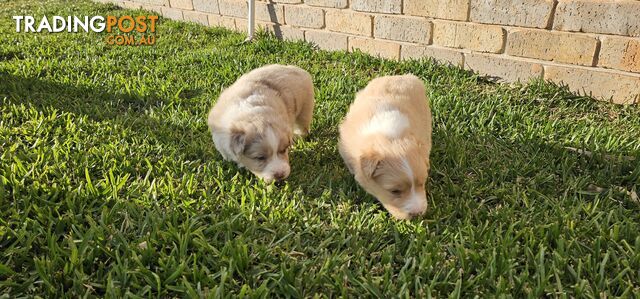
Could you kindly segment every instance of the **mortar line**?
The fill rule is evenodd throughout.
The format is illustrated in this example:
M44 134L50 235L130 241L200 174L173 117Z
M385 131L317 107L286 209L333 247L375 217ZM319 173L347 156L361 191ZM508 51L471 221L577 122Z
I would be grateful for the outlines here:
M597 66L599 62L599 57L602 43L599 38L596 38L597 41L593 59L592 62L592 67L597 67Z
M554 0L550 14L549 18L546 25L546 29L551 30L552 30L553 24L553 23L555 20L555 15L558 2L557 0Z

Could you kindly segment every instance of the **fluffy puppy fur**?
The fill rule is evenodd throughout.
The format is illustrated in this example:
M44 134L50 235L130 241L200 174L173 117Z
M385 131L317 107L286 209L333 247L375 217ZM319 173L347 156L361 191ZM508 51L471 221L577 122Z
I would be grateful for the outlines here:
M312 118L314 103L314 94L312 78L306 71L294 66L268 65L254 70L242 76L232 85L222 92L217 102L208 114L208 123L216 149L220 152L224 159L234 161L241 167L245 167L257 176L268 182L275 180L281 180L289 176L290 170L288 151L294 135L301 136L308 134Z
M431 122L431 113L426 96L423 81L412 75L377 77L357 94L355 100L340 127L339 151L346 164L358 183L369 193L376 197L393 216L399 219L407 219L425 212L427 207L425 183L428 177L432 127Z

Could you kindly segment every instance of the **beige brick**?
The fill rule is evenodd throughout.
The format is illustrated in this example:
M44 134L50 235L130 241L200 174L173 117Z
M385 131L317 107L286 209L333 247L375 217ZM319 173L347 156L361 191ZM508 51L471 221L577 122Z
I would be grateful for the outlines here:
M349 37L348 41L349 45L349 50L352 51L356 49L360 50L371 55L389 59L399 59L400 45L396 43L364 38Z
M219 10L221 15L228 16L238 17L242 18L246 18L248 13L248 6L246 1L238 0L219 0Z
M236 30L236 31L243 32L247 32L248 26L248 20L243 18L235 18ZM259 30L272 31L275 24L268 22L263 22L257 21L255 24L255 30Z
M273 23L269 22L256 22L256 27L260 29L260 30L264 30L270 32L274 32L274 29L278 24Z
M475 53L466 53L464 60L464 68L471 70L483 75L495 78L497 81L512 82L520 81L522 82L526 82L533 78L538 78L542 77L543 67L541 64L524 60L516 57L501 56Z
M208 15L205 13L198 12L194 11L184 11L183 13L183 17L185 21L187 21L201 24L207 26L209 25L208 19Z
M348 41L347 36L342 34L323 31L319 31L307 30L305 33L305 41L315 44L320 48L326 50L332 51L339 50L348 50Z
M598 66L633 72L640 73L640 39L636 38L632 38L608 36L605 36L601 38L602 45L601 46Z
M634 36L640 36L640 1L630 1L626 0L614 1L590 0L575 0L567 1L563 0L558 3L555 15L553 28L557 30L601 33Z
M348 4L347 0L306 0L304 3L308 5L314 6L318 6L336 8L346 8Z
M538 30L518 29L508 33L506 53L510 55L524 57L534 58L572 64L586 65L590 66L593 65L595 52L599 41L594 37L569 33L552 32L543 30Z
M423 18L396 16L376 16L374 19L374 36L378 38L428 44L431 37L431 23Z
M247 19L239 18L234 18L235 20L236 31L243 32L247 32L248 24L248 23ZM259 27L257 23L256 22L256 27L253 29L259 30L260 27Z
M175 20L181 20L183 19L183 15L182 10L178 9L163 7L162 9L162 13L163 17Z
M351 0L351 9L358 11L370 12L389 13L393 13L397 14L401 13L402 5L401 0Z
M271 3L266 3L256 2L256 12L255 10L257 20L270 22L284 24L284 9L282 5L275 4Z
M219 14L219 11L218 0L193 0L193 4L194 10L202 12L210 13Z
M142 4L142 9L145 10L154 12L159 13L160 13L161 15L163 6L147 4Z
M323 9L319 8L310 7L304 6L299 6L285 6L285 16L287 25L302 27L313 28L320 28L324 27L325 22L324 17L324 13Z
M132 9L139 9L143 6L139 3L138 3L131 1L123 1L121 5L123 8Z
M404 0L404 14L419 16L431 17L439 19L457 20L466 21L469 8L469 0L449 0L445 1L437 0Z
M290 26L288 26L276 25L278 24L271 26L270 31L273 32L276 37L283 40L288 40L293 41L300 40L304 40L304 31Z
M279 3L292 4L296 4L304 2L301 0L275 0L273 2Z
M136 0L136 2L138 2L144 5L146 4L150 5L169 6L169 0Z
M192 0L169 0L170 6L172 8L176 8L188 10L193 10L193 5Z
M434 21L434 25L433 42L435 45L454 48L462 48L482 52L501 53L505 37L505 30L499 26L466 23L443 21Z
M629 75L608 71L596 71L591 68L577 67L551 66L544 66L544 79L567 85L571 91L588 95L603 100L607 100L611 99L614 103L640 103L640 75Z
M256 22L256 28L260 30L264 30L270 32L274 32L274 28L277 24L272 23L268 22ZM248 22L246 24L248 27Z
M401 59L405 60L412 59L432 58L439 62L451 64L451 65L461 67L463 66L463 56L462 52L445 48L441 48L430 46L424 46L404 45L404 43L401 47Z
M359 35L372 36L372 16L368 14L344 11L331 10L326 12L326 28L331 31L341 32Z
M554 0L471 0L470 18L473 22L493 24L500 24L529 27L546 28L550 20L553 9Z
M215 15L209 14L211 15L208 15L209 26L213 26L226 28L232 30L236 30L235 19L231 17L230 17Z

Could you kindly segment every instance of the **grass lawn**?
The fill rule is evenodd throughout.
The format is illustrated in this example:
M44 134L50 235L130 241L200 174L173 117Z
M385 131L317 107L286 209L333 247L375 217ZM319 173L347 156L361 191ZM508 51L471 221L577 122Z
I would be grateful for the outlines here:
M12 16L142 14L84 1L0 1L0 299L23 296L192 297L205 296L296 297L490 297L501 295L520 297L640 297L640 203L636 197L640 184L640 107L617 106L574 95L542 80L513 86L495 84L460 69L443 66L428 61L392 62L364 55L318 51L306 43L283 42L262 35L253 44L242 44L244 34L161 19L155 47L106 46L104 33L17 34ZM411 72L424 79L434 114L433 150L427 214L411 221L395 221L375 200L356 185L337 153L337 126L357 92L373 77ZM247 71L268 63L296 64L313 74L317 100L311 137L296 143L291 153L292 174L284 186L266 185L215 152L206 124L206 114L223 88Z

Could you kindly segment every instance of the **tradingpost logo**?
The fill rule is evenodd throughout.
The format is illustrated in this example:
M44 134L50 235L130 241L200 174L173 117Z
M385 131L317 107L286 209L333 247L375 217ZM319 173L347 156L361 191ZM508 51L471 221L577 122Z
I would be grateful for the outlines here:
M13 16L16 26L16 32L37 33L47 32L52 33L67 32L71 33L88 32L93 32L100 33L105 31L109 33L105 38L105 42L110 45L127 46L135 46L154 45L156 42L156 26L158 19L158 15L148 15L132 16L130 15L118 16L107 15L109 16L85 16L81 17L75 16L57 16L37 18L33 16Z

